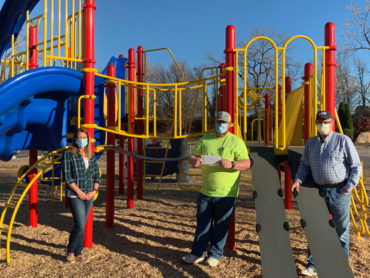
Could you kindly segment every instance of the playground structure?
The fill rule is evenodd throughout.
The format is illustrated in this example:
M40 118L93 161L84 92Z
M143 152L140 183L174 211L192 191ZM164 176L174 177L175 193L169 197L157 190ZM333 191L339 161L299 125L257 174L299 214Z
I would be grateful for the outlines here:
M134 49L129 49L127 59L123 57L112 57L101 74L94 67L94 0L74 1L68 6L69 1L44 1L44 14L29 19L29 12L39 1L21 1L23 5L17 5L17 1L6 1L0 16L10 29L4 33L0 50L2 55L6 49L10 47L11 57L2 61L0 93L0 158L9 161L15 150L30 149L30 166L19 174L17 183L3 209L0 226L1 230L7 232L7 262L10 262L10 245L12 225L19 207L26 194L30 191L30 225L37 227L37 180L52 167L52 173L49 179L52 183L63 179L54 173L73 128L83 126L87 128L94 143L95 152L107 151L106 210L106 227L114 227L114 185L115 151L119 151L119 191L123 193L124 180L127 179L127 207L132 208L134 204L134 157L137 157L137 170L136 189L137 199L141 199L146 177L151 175L146 170L145 163L161 163L161 180L166 162L182 159L186 156L188 138L196 137L212 131L207 125L209 114L207 104L207 92L216 87L219 92L217 100L218 110L227 110L232 117L233 126L230 131L240 136L247 142L249 98L255 104L262 96L257 92L263 89L272 91L275 109L271 109L270 94L264 96L265 101L264 118L258 121L264 123L264 145L274 145L275 154L281 157L287 154L288 145L299 144L316 134L314 117L319 107L331 111L335 116L335 55L334 24L328 23L325 28L326 38L325 46L318 46L307 36L293 36L280 48L268 37L256 37L249 41L243 49L236 49L236 29L229 25L226 30L225 64L219 67L216 75L204 77L200 76L199 80L168 84L144 83L146 54L154 50L145 50L140 45L137 49L137 61ZM268 40L273 47L275 54L275 85L270 88L248 88L247 76L248 48L255 40ZM289 78L285 75L286 48L295 39L305 39L312 45L314 56L313 64L306 64L303 87L290 92ZM362 179L358 192L354 189L351 216L358 235L370 232L366 224L368 200ZM157 100L161 94L170 94L173 98L173 118L162 116ZM144 139L168 141L164 156L159 159L151 155L155 147L144 148ZM170 142L174 139L186 140L181 158L168 157ZM17 36L24 23L26 32L25 47L18 54L15 47ZM85 247L92 247L92 211L86 228ZM322 52L321 89L318 94L318 51ZM202 132L193 132L192 123L196 114L201 120ZM157 124L163 121L170 122L171 127L165 135L160 132ZM290 193L289 167L284 161L286 193ZM7 231L3 228L5 213L12 208L13 212ZM37 150L49 151L50 162L47 157L37 160ZM183 162L181 162L178 174L179 189L192 190L183 186L181 181ZM235 248L232 227L228 244L229 248ZM22 192L17 201L13 200L14 192L20 188ZM125 154L127 154L127 177L124 176ZM286 194L286 207L289 208L290 194ZM115 136L119 135L119 145L115 146ZM40 28L43 32L39 43L38 32ZM191 108L184 102L192 99ZM302 135L302 120L304 124L304 135ZM361 210L359 214L355 199ZM282 56L279 66L279 52ZM237 77L239 73L242 77L240 81ZM358 226L354 215L358 216ZM55 24L55 13L58 19Z

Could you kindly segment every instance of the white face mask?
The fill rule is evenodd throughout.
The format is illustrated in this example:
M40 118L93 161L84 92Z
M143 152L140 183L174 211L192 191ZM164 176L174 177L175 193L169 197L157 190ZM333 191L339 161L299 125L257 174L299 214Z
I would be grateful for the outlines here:
M330 127L330 123L318 123L317 126L317 130L319 134L323 135L327 135L329 134L331 130Z

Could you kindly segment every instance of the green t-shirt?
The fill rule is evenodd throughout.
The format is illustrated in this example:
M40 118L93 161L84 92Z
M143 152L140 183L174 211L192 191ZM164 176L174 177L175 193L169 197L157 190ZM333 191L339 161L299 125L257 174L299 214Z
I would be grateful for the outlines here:
M240 177L240 171L232 169L227 169L217 165L202 165L203 184L200 190L202 194L212 197L237 197ZM226 137L220 138L216 137L215 133L205 135L200 139L192 153L195 155L204 155L221 156L221 159L227 159L231 161L236 161L249 158L248 152L243 140L231 133L227 133Z

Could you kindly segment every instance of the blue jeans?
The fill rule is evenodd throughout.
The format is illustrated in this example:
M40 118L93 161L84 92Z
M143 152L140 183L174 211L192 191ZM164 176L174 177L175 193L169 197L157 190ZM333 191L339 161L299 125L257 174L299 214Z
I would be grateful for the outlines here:
M341 188L345 185L344 183L334 187L327 188L329 187L320 186L319 190L323 192L329 211L332 215L335 226L336 232L346 255L347 259L349 258L349 241L350 219L350 208L351 194L344 194L340 192L340 188ZM314 265L314 263L310 251L308 253L308 261L309 265Z
M213 257L219 260L223 256L223 251L227 236L232 214L235 204L236 198L230 197L209 197L200 193L197 202L197 215L196 213L197 225L191 253L192 254L198 257L202 257L207 250L209 244L208 256Z
M87 218L92 206L93 202L93 197L89 200L82 200L78 198L68 198L70 207L74 221L74 226L70 234L68 247L67 248L68 253L74 253L76 256L81 254L83 247L84 234L86 222Z

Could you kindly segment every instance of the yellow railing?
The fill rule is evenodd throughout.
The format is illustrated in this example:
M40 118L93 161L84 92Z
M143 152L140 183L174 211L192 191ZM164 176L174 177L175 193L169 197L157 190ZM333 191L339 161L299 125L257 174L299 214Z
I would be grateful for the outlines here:
M365 233L370 236L369 228L367 222L367 217L370 212L365 208L369 206L369 201L364 183L364 177L363 164L361 161L362 167L362 173L359 181L358 188L356 187L353 188L352 193L351 200L350 215L352 222L354 228L358 237ZM336 125L340 133L343 134L343 130L339 119L337 111L335 109L335 115ZM359 222L358 226L355 217L357 217ZM355 204L357 200L358 205Z
M280 123L282 136L279 136L279 109L275 109L275 121L274 125L275 135L275 148L281 150L286 150L286 127L285 94L286 60L286 52L287 48L292 41L296 39L303 39L308 41L312 45L314 59L313 86L312 84L314 102L310 115L315 115L317 111L317 105L321 103L318 101L317 86L318 64L318 51L322 51L323 60L322 64L324 65L325 57L325 49L329 48L326 46L317 46L308 36L298 35L292 37L286 41L282 47L278 47L273 40L264 36L259 36L252 39L247 42L244 48L240 49L233 49L236 53L236 65L238 65L238 54L241 54L243 59L243 71L241 74L243 82L243 87L242 98L246 99L248 90L249 90L247 77L248 75L247 68L248 66L247 61L248 49L252 43L258 40L265 40L269 42L273 48L274 54L274 73L275 77L273 89L275 94L275 107L281 105L281 118ZM246 138L247 128L247 107L246 102L244 102L242 111L244 119L243 124L243 138ZM281 101L278 97L278 88L279 80L281 80ZM321 100L324 95L325 87L321 85ZM281 54L281 64L279 64L279 54ZM322 67L322 73L325 74L325 67ZM233 69L238 73L239 68ZM252 88L261 90L265 88ZM281 75L279 72L279 68L281 68ZM236 80L236 85L238 85L238 80Z
M62 152L66 149L64 148L50 152L47 156L40 159L21 175L18 177L17 181L4 205L0 219L0 241L1 239L1 233L7 231L6 254L6 260L8 264L10 261L10 247L11 235L14 222L19 208L24 198L34 182L38 180L43 174L46 171L51 167L54 167L55 164L61 161L62 157ZM9 224L7 225L7 229L5 229L4 224L5 216L8 210L9 209L13 209ZM34 169L38 170L37 174L28 182L25 181L25 179ZM21 191L17 193L17 189ZM1 255L1 247L0 249L0 257ZM48 159L52 159L49 161Z
M106 127L95 124L82 124L81 119L81 100L91 96L81 96L78 101L78 126L82 126L90 128L94 128L124 136L146 139L176 139L190 137L197 137L211 131L207 127L207 90L209 86L216 86L220 83L219 78L222 74L207 77L200 80L194 81L175 83L146 83L119 79L98 73L95 69L84 69L85 72L92 72L97 76L105 78L107 82L116 84L118 99L116 115L119 120L123 117L122 113L121 100L123 96L122 87L126 88L126 91L131 88L143 90L144 99L144 117L135 119L144 121L144 134L136 134L135 131L125 130L121 128L121 121L117 121L115 126ZM163 119L160 115L160 109L169 109L169 107L161 107L158 101L159 97L165 93L169 93L172 98L173 104L171 108L173 112L172 122L173 126L173 132L171 136L161 136L158 132L157 126L158 122ZM189 108L184 101L186 100L192 105L201 102L201 110L197 112L203 117L202 131L190 134L184 132L188 126L183 126L184 123L192 118L193 114L189 113ZM125 109L128 113L128 119L132 116L133 111ZM201 90L202 94L200 100L197 96L197 90ZM126 107L130 102L129 98L126 100ZM150 129L150 123L152 123L152 129Z

